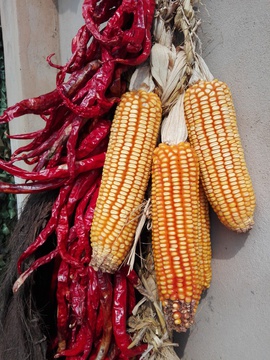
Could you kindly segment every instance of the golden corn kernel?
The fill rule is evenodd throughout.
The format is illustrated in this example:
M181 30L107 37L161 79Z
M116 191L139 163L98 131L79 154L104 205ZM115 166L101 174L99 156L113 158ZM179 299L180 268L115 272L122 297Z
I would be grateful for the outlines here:
M188 89L185 94L184 105L185 114L189 137L191 144L197 153L199 161L203 187L210 203L216 213L223 224L229 228L238 232L244 232L249 230L252 226L254 222L253 218L255 206L255 197L250 177L245 163L244 154L237 127L235 111L230 91L226 84L217 80L211 81L199 81ZM228 185L229 189L235 188L240 191L241 196L237 198L232 191L224 193L224 185ZM207 119L203 117L205 111L207 106L209 115ZM220 203L228 205L220 207ZM201 100L203 97L203 104ZM229 205L231 202L233 206Z
M154 150L152 170L152 243L157 283L160 299L163 304L164 310L169 328L178 331L186 331L193 320L196 308L204 287L204 280L201 274L198 245L199 187L199 168L195 151L191 148L189 142L173 145L161 144ZM166 232L159 230L165 225ZM164 183L169 188L164 192ZM173 186L175 180L178 186Z
M108 272L115 272L123 262L132 244L140 212L140 206L143 202L145 192L149 179L151 168L152 154L156 145L161 119L161 101L156 94L143 91L134 91L124 94L116 110L112 124L107 153L103 170L102 179L92 225L90 238L93 251L90 265L97 269Z

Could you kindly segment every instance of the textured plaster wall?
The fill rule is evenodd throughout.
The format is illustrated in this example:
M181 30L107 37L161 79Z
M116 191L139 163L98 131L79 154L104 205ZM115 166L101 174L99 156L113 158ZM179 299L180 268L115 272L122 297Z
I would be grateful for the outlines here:
M200 8L202 21L200 36L202 42L203 56L214 75L228 83L232 91L238 117L239 130L245 152L247 162L254 185L257 199L257 205L254 228L247 235L239 235L227 230L212 215L213 271L213 280L211 286L199 307L195 325L187 335L177 337L181 347L179 352L185 360L270 360L270 163L270 123L269 119L270 109L269 87L270 71L270 2L266 0L257 1L205 0Z
M270 188L270 120L269 84L270 74L270 4L269 0L254 1L206 0L199 6L202 22L199 35L202 43L203 56L214 76L226 81L231 88L238 117L239 130L245 152L246 159L255 188L257 203L254 228L247 234L238 235L224 228L212 213L213 275L212 285L202 300L197 313L195 326L186 334L174 337L179 344L178 352L183 360L270 360ZM12 39L6 52L8 68L7 80L8 90L8 99L11 104L25 96L32 96L47 91L50 86L54 86L54 75L45 63L45 57L52 52L60 51L62 64L70 57L70 42L83 22L81 15L81 6L83 1L69 0L48 1L0 0L1 10L5 17L2 21L4 28L11 32L5 37ZM26 26L27 47L18 48L17 38ZM55 12L59 13L60 48L55 38ZM20 10L18 24L10 14L14 6ZM37 8L49 17L47 27L42 28L40 22L44 21ZM28 41L34 37L39 47L36 51L33 43ZM47 12L56 5L53 13Z
M0 7L1 21L3 32L6 77L7 99L9 107L22 99L40 95L53 89L55 85L55 69L50 68L46 61L46 57L51 53L55 53L54 61L59 62L59 57L58 14L56 10L56 5L54 1L31 0L0 0ZM44 126L43 122L39 117L28 115L10 122L10 133L14 134L30 132L37 130ZM11 145L13 151L25 143L20 140L12 140ZM25 197L24 195L18 195L18 207L20 208ZM17 183L21 180L17 178Z

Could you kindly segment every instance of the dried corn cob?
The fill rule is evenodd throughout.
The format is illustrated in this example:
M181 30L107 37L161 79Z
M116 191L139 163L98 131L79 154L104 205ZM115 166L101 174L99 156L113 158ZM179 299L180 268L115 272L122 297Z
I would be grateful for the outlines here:
M235 111L230 90L226 84L216 79L212 81L200 81L187 89L184 100L185 114L188 129L189 139L197 154L199 159L202 181L208 200L222 223L229 228L238 232L246 232L251 228L254 222L253 217L255 206L255 197L250 177L246 165L243 151L237 126Z
M139 90L124 94L117 108L112 125L107 154L103 170L101 186L95 210L91 233L91 240L93 251L92 259L90 264L95 268L108 272L114 272L123 262L131 246L140 213L140 207L143 202L145 193L147 187L151 169L152 155L157 142L161 118L161 103L159 97L155 94Z
M188 142L182 142L176 145L161 144L154 150L152 170L152 242L155 268L160 299L163 305L169 328L180 332L185 331L192 323L204 286L204 279L210 277L200 272L205 270L201 265L202 261L203 244L198 244L199 239L199 218L202 214L199 210L199 167L196 154Z

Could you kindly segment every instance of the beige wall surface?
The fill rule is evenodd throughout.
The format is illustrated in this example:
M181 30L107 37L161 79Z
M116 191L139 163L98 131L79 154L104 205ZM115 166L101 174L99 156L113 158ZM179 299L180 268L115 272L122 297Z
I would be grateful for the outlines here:
M206 0L199 6L202 22L199 34L202 44L202 54L214 76L228 83L232 92L238 117L238 123L247 162L254 185L257 201L254 228L247 234L236 234L224 228L212 213L213 279L211 287L201 301L194 326L187 334L177 335L175 339L179 342L178 352L183 360L270 360L270 189L270 120L269 84L270 74L270 0L252 1L214 0ZM45 63L45 57L52 52L60 51L62 64L69 58L71 40L83 22L81 15L82 0L39 1L35 0L0 0L3 27L11 32L5 35L7 70L8 99L10 104L26 96L38 95L48 90L54 83L54 74ZM20 5L24 8L24 12L18 12L20 19L26 19L24 25L17 23L10 11ZM26 28L24 35L28 45L18 49L17 38L21 33L17 27ZM41 26L43 15L36 10L40 7L45 14L52 9L47 29ZM59 14L59 31L60 47L57 42L55 13ZM36 36L37 49L31 41L32 36Z
M1 23L3 31L7 97L8 106L10 106L25 98L34 97L50 91L55 88L55 79L56 71L47 64L46 57L54 52L55 54L53 61L59 62L59 45L58 14L56 5L53 1L31 0L0 0L0 5ZM31 132L42 128L44 125L43 121L37 116L27 115L10 122L10 134L17 134ZM20 140L12 140L11 145L13 151L25 143ZM18 195L18 208L22 206L25 195ZM24 168L28 168L25 164L21 164ZM20 183L20 178L15 180Z
M242 235L236 234L226 229L212 215L213 275L213 279L211 287L201 302L194 326L187 335L177 336L180 345L179 353L183 360L270 360L270 162L270 39L270 0L253 1L213 0L205 0L200 7L202 23L199 35L202 42L203 56L214 76L228 83L232 92L237 113L239 130L241 136L247 163L256 193L257 203L254 228L247 234Z

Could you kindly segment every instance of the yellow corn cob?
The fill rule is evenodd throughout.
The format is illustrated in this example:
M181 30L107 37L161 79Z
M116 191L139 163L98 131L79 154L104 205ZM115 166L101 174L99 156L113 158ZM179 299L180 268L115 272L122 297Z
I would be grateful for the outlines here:
M199 187L199 200L198 235L198 256L201 274L202 278L203 288L206 289L210 287L211 280L212 276L211 264L212 252L211 248L210 231L209 205L205 193L200 180Z
M199 210L199 167L196 154L188 142L183 142L175 145L160 144L155 150L153 155L152 176L152 242L156 276L159 296L162 303L169 328L180 332L185 331L191 326L201 295L204 286L203 267L200 267L203 245L198 246L198 236L199 216L202 215Z
M255 197L250 177L246 165L243 151L237 126L235 111L230 90L226 84L216 79L212 81L200 81L189 88L186 92L184 102L185 117L187 123L189 140L198 155L201 173L201 177L205 192L210 203L222 223L229 228L238 232L244 232L249 230L252 226L254 222L253 217L255 206Z
M148 183L151 169L152 155L157 142L161 118L161 101L156 94L139 90L124 94L116 110L112 126L108 148L102 176L102 180L91 230L91 240L93 251L91 265L96 269L108 272L115 272L124 260L132 244L140 212L140 207L143 202L145 193Z

